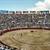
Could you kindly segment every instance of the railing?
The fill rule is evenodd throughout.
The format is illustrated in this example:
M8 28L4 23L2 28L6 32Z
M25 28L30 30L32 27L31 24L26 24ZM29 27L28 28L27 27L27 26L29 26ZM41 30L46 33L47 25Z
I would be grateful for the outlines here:
M45 27L47 26L43 27L45 26L40 27L42 26L34 26L31 28L32 27L28 28L21 27L17 28L18 27L11 28L0 30L0 36L4 34L5 33L12 31L21 30L32 29L39 29L50 30L50 27Z

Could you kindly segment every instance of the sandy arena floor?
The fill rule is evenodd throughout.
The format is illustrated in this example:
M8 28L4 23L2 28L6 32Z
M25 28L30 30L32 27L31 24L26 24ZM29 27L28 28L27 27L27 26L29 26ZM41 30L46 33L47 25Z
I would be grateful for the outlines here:
M34 29L30 30L19 30L8 32L1 36L0 35L0 40L4 43L8 45L13 47L20 48L22 50L50 50L50 30L41 30Z

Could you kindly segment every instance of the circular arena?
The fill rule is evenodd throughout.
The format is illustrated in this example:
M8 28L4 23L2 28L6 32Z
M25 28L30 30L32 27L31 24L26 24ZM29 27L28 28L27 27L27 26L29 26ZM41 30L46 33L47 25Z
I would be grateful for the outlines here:
M8 10L7 13L0 13L0 45L1 43L0 48L2 50L7 50L5 49L10 50L50 50L50 15L49 11L37 11L37 13L34 11L30 11L30 13L26 13L29 11L23 11L23 12L22 14L20 10L20 12L16 12L16 13L12 11L10 12L12 13L8 13Z

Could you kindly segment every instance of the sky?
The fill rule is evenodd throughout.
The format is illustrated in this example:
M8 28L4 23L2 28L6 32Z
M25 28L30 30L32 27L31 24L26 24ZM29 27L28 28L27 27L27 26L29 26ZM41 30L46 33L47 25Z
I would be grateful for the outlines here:
M0 10L5 10L18 11L23 11L25 10L28 11L26 10L30 11L43 10L50 10L50 0L0 0Z

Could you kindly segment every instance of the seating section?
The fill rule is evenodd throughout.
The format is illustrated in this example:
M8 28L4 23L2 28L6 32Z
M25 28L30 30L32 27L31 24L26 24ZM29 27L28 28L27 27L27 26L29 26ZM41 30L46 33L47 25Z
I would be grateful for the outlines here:
M41 15L37 14L0 14L0 30L11 28L16 28L14 27L19 28L28 28L41 27L45 27L43 26L47 27L50 27L50 14L45 14Z
M0 35L1 35L6 32L10 31L15 30L18 28L18 29L21 28L50 28L50 14L0 14ZM13 47L13 48L9 46L4 44L5 43L0 42L0 50L20 50L18 49Z
M19 50L19 49L9 46L0 41L0 50Z

